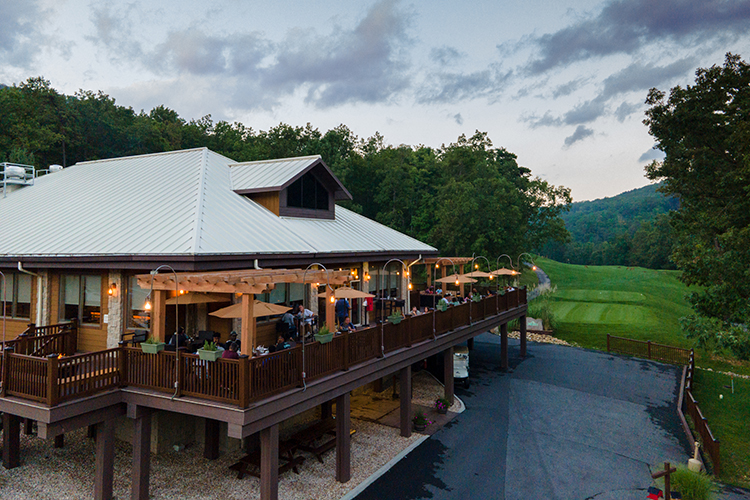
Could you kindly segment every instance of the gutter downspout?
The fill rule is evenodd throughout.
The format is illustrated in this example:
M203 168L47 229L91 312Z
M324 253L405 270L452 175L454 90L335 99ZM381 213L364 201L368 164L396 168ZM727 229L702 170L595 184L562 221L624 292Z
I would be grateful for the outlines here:
M43 300L42 296L43 280L42 276L40 274L29 271L23 268L22 262L18 261L17 267L18 271L23 273L28 274L37 278L36 295L36 313L35 324L39 326L42 322L42 306Z

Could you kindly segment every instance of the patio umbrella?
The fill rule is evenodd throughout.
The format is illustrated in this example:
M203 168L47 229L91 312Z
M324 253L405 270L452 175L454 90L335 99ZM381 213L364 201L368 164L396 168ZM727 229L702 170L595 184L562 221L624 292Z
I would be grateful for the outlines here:
M464 283L476 283L476 280L466 275L453 274L448 276L434 280L437 282L444 283L455 283L457 280L459 284Z
M514 270L510 270L505 268L502 268L491 272L491 274L496 275L494 276L505 275L516 275L521 274Z
M472 272L461 275L462 276L472 278L489 278L490 276L494 276L494 274L476 270Z
M364 298L372 298L376 296L371 294L358 290L348 287L341 287L334 290L334 297L338 299L339 298L357 299ZM317 297L324 297L327 295L324 293L320 293Z
M282 314L290 310L291 308L287 306L278 305L255 300L253 306L253 317L258 317L276 315ZM221 318L242 318L242 303L237 303L230 306L225 307L209 314Z
M177 304L181 305L206 303L225 302L229 302L230 298L224 295L205 293L188 293L183 295L172 297L166 301L166 305L173 305Z

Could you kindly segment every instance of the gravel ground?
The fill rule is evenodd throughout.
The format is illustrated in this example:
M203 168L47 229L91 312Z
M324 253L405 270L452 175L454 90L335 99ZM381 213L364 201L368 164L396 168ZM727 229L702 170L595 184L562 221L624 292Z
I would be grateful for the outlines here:
M53 449L52 442L21 434L22 466L12 470L0 469L0 499L64 500L92 498L95 467L95 452L93 440L86 438L86 428L66 434L65 448ZM421 434L415 433L409 438L400 437L398 429L352 418L352 427L358 431L352 438L351 463L352 479L344 485L335 481L335 451L327 452L322 465L311 454L301 453L305 458L298 475L290 471L280 476L279 497L291 500L338 499L366 479L413 442L421 438ZM259 479L250 476L238 481L235 472L227 469L242 456L243 452L232 452L212 461L203 458L201 447L193 446L180 451L151 456L151 497L157 499L236 499L259 498ZM115 498L126 499L130 497L130 471L133 449L127 442L115 441L115 475L114 482ZM419 372L413 378L413 403L431 405L442 395L443 388L429 373ZM459 412L464 406L458 400L450 410Z

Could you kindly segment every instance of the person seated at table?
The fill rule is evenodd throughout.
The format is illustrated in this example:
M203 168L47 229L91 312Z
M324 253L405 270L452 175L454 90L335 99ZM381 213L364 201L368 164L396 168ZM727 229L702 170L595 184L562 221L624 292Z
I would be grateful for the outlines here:
M300 334L305 333L311 331L311 326L316 315L310 310L305 308L301 303L298 307L296 316L300 322Z
M223 352L221 357L225 359L239 359L238 349L239 349L239 342L230 342L228 349Z
M416 306L414 306L411 311L411 315L414 316L421 314L419 310Z
M443 292L442 288L437 288L435 292L437 294L442 294Z
M338 324L340 325L344 322L344 318L348 316L350 308L350 304L346 298L339 298L335 304L335 312Z
M296 347L297 343L294 338L291 334L288 333L284 335L285 344L287 344L289 349L290 348Z
M343 320L339 326L339 332L344 333L348 333L353 331L357 328L351 323L350 318L349 316L345 316Z
M224 351L225 349L222 344L220 340L220 333L216 332L214 332L213 337L213 343L215 344L217 351Z
M461 302L460 298L456 295L457 296L453 296L452 303L452 305L457 306L461 304Z
M170 346L185 347L188 342L188 338L183 327L179 326L175 334L172 335L168 344Z
M440 299L439 302L445 304L446 306L451 305L452 300L451 299L451 295L452 294L448 293Z
M277 338L277 343L269 348L269 352L276 352L280 351L289 347L289 344L287 344L285 339L284 339L283 335L279 334Z
M279 321L279 326L276 330L283 334L288 333L292 336L296 336L297 332L297 329L294 316L290 310L283 314L283 315Z

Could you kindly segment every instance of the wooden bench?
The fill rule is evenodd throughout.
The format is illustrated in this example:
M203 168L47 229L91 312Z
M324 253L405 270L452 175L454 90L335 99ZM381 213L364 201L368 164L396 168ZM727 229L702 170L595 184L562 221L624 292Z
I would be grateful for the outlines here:
M278 473L281 474L291 469L294 473L299 474L297 467L304 462L304 457L295 455L297 447L295 442L288 440L279 443L279 468ZM244 456L236 463L229 467L230 469L238 472L237 478L242 479L247 474L260 478L260 449L253 453Z
M326 452L334 448L336 444L336 424L333 418L322 420L303 430L298 432L289 439L296 443L299 450L306 451L315 455L319 462L323 463L322 455ZM350 435L354 435L357 430L351 429Z

